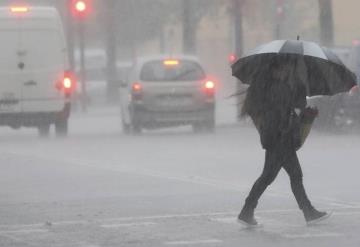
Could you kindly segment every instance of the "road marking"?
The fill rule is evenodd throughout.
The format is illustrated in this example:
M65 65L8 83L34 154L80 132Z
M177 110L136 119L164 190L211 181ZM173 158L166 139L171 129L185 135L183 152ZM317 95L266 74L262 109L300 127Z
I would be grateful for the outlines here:
M165 242L165 245L189 245L210 244L218 244L223 243L223 241L218 239L208 239L204 240L200 240L182 241L173 241Z
M50 231L46 229L19 229L17 230L4 230L0 231L0 234L24 234L41 233L47 233Z
M236 221L236 217L222 217L218 218L210 218L210 221L214 221L222 223L231 224L238 224L237 219Z
M173 214L163 215L143 216L125 217L119 218L105 219L101 222L112 221L132 221L151 220L171 219L176 218L196 218L203 217L220 216L231 215L235 215L239 212L224 212L204 213L184 214Z
M55 226L56 225L76 225L74 224L79 225L87 225L91 223L90 221L80 220L75 220L73 221L69 220L67 221L51 222L51 225Z
M0 225L0 228L6 228L12 227L17 228L30 228L28 227L33 228L35 227L40 228L42 227L46 224L44 223L37 223L33 224L25 224L9 225ZM1 229L0 230L1 232Z
M354 205L346 203L342 203L334 201L330 201L330 205L331 205L341 208L355 208L355 209L359 207L358 205Z
M100 225L100 227L105 228L114 228L129 227L150 226L155 225L158 223L150 222L135 222L133 223L128 223L112 224L106 224Z
M300 227L304 227L301 225L291 224L285 221L277 220L278 219L260 217L256 217L256 221L257 220L263 224L263 223L267 225L278 225L295 228ZM240 225L237 220L236 217L218 217L214 218L210 218L210 221L213 221L226 224Z
M319 238L336 237L341 237L345 235L343 234L337 233L321 232L323 233L318 233L310 234L312 233L298 234L283 234L281 235L285 238L292 239L298 239L315 238Z
M336 215L340 215L344 216L351 215L349 216L353 215L357 215L360 214L360 212L358 211L353 211L347 212L349 211L345 211L341 212L335 212L332 214Z
M83 160L75 159L74 158L66 159L62 158L62 159L58 161L77 166L84 167L101 170L124 173L134 174L140 176L145 176L158 178L200 185L204 185L214 187L220 189L230 190L237 191L243 193L247 192L250 188L247 186L239 186L238 184L230 183L223 181L196 176L176 175L171 174L164 172L145 169L135 169L128 167L118 167L118 161L114 160L108 160L107 163L115 165L110 167L106 167L102 166L103 161L88 161L84 162ZM337 205L342 208L356 208L360 207L359 203L353 203L338 201L338 199L321 196L322 197L316 196L318 197L314 197L314 201ZM21 153L15 153L9 150L6 153L13 155L33 158L48 161L52 161L52 157L37 154L37 155L32 154L23 152ZM268 196L288 198L292 196L291 193L286 192L276 191L270 188L266 191Z
M232 216L235 221L238 211L228 211L226 212L217 212L185 214L172 214L162 215L140 216L127 217L111 218L107 218L96 220L83 221L85 220L63 221L54 222L50 223L54 226L59 225L76 225L83 224L87 225L92 224L97 224L110 225L111 222L115 222L113 224L117 224L116 222L125 222L120 224L130 224L141 221L154 220L170 219L181 218L199 218L204 217L208 218L223 217L224 221L231 221ZM0 225L0 229L7 230L14 230L18 228L27 228L44 226L44 223L38 223L34 224L4 225ZM263 210L257 210L257 214L263 215L281 213L296 212L300 210L297 207L292 209L285 209ZM334 215L360 215L360 208L356 208L358 211L339 211L329 208L322 208L322 210L328 210L334 212ZM224 218L228 218L228 220L224 219ZM347 208L350 209L354 209L354 208Z

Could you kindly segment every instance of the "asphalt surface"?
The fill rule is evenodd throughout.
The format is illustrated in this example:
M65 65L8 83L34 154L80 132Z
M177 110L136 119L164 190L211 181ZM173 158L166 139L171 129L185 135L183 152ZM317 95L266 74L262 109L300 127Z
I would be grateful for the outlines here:
M328 134L313 132L299 154L303 169L305 186L314 205L320 209L334 212L332 217L321 224L311 227L306 225L293 197L286 174L282 171L273 185L266 191L259 204L256 216L264 227L248 230L236 223L236 217L251 186L261 171L265 153L261 149L256 131L248 124L244 123L236 125L230 121L221 121L215 134L193 134L188 127L146 132L140 136L127 136L122 134L116 108L91 110L88 114L75 113L71 120L71 135L65 139L39 139L34 130L20 130L16 131L0 128L0 246L73 247L134 246L317 246L360 246L360 203L359 158L360 136L353 134Z

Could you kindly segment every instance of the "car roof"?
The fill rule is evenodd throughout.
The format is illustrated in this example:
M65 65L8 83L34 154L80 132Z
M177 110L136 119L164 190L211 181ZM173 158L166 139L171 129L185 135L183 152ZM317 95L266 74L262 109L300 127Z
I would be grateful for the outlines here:
M196 56L186 55L155 55L151 56L145 56L137 58L135 65L140 67L144 64L151 61L164 60L169 59L188 60L201 64L199 60Z

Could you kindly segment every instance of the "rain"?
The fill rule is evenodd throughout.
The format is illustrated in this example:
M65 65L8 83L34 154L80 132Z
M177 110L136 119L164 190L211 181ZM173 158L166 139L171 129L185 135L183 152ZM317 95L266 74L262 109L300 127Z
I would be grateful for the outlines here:
M354 0L91 0L0 0L0 247L82 247L237 246L259 247L268 246L360 246L360 195L359 169L360 125L360 29L357 16L360 3Z

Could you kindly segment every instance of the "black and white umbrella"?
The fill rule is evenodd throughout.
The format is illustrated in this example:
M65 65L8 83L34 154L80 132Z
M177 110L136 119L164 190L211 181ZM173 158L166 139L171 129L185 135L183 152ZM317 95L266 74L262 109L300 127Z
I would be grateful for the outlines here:
M279 63L285 67L290 65L293 66L292 71L292 75L302 81L306 86L308 96L321 95L332 95L350 90L356 83L356 77L354 73L350 71L332 51L313 42L309 42L297 40L276 40L269 43L259 46L244 57L241 58L232 65L233 75L239 79L242 83L251 84L258 75L265 75L270 72L272 63Z

